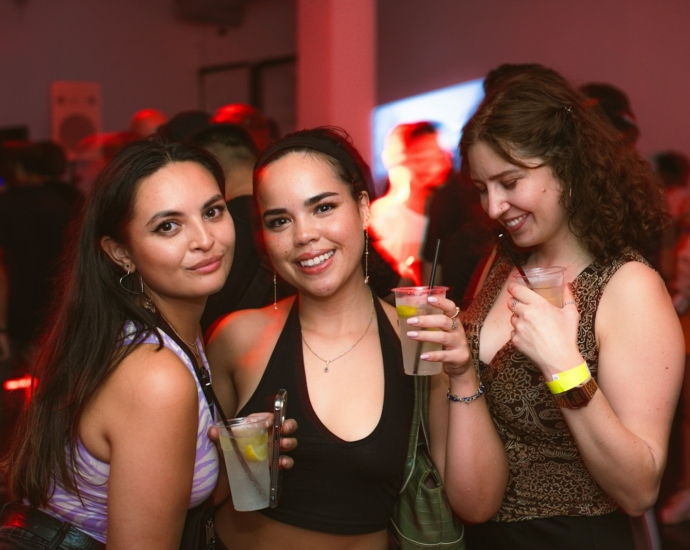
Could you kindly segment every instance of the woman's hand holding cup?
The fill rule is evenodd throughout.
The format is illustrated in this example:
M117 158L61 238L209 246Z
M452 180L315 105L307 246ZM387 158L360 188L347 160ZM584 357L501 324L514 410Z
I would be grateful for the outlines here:
M459 318L459 311L454 302L444 297L431 296L427 299L433 307L440 309L442 313L409 318L407 322L413 332L408 332L408 336L413 340L431 342L441 344L443 349L422 354L421 359L433 362L442 362L446 373L450 376L462 376L467 372L471 364L471 356L465 333ZM426 330L414 331L415 327L430 329Z

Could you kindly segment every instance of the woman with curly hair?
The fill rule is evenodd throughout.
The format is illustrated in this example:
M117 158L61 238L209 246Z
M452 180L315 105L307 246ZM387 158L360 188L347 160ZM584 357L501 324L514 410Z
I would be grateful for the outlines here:
M553 70L538 68L508 78L488 95L464 129L461 142L462 170L478 189L485 212L500 223L518 249L522 269L562 265L565 269L564 307L558 309L530 288L515 283L516 267L505 252L495 256L482 287L463 320L467 339L466 362L444 365L451 381L449 394L468 396L484 391L484 396L467 403L451 403L445 476L447 495L458 514L475 525L467 529L468 548L517 549L634 548L628 516L640 516L655 503L666 461L669 430L683 375L683 336L663 281L640 254L665 225L662 193L648 164L620 142L598 108ZM493 451L493 460L480 462L471 459L478 449ZM466 502L475 504L469 514Z

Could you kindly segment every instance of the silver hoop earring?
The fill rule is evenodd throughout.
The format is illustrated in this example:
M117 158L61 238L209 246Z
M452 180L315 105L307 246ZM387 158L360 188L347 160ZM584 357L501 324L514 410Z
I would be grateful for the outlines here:
M364 281L365 285L368 285L369 281L368 265L369 249L369 236L367 231L365 228L365 277Z
M139 294L135 291L131 290L126 287L123 281L129 276L133 274L130 270L129 265L125 266L125 267L127 271L128 272L119 279L119 283L123 290L133 294Z

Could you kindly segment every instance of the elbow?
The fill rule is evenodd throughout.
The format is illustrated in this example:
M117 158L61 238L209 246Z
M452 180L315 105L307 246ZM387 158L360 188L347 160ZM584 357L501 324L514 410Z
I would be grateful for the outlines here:
M449 502L454 512L461 520L464 524L477 524L486 522L496 515L502 503L502 498L482 500L476 500L465 498L461 495L457 495L449 496Z
M632 517L638 517L643 515L654 506L658 496L658 490L654 491L650 491L645 494L638 493L627 498L621 499L618 502L625 513Z
M653 507L657 500L660 486L659 482L653 482L644 487L638 486L625 494L621 495L616 499L622 510L628 515L632 517L638 517L644 515L647 511Z

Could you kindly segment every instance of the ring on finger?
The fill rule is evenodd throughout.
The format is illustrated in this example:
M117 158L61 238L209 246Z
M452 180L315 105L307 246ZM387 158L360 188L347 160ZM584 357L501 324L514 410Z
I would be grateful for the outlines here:
M455 311L455 313L449 318L455 320L458 316L460 312L460 307L456 306Z
M573 305L577 305L575 301L570 300L563 303L563 307L564 307L571 304Z
M517 315L515 312L515 308L518 303L520 303L518 299L513 299L513 300L512 304L510 308L513 313L513 315Z
M451 330L453 330L457 329L458 325L457 320L455 317L451 317L452 321Z

